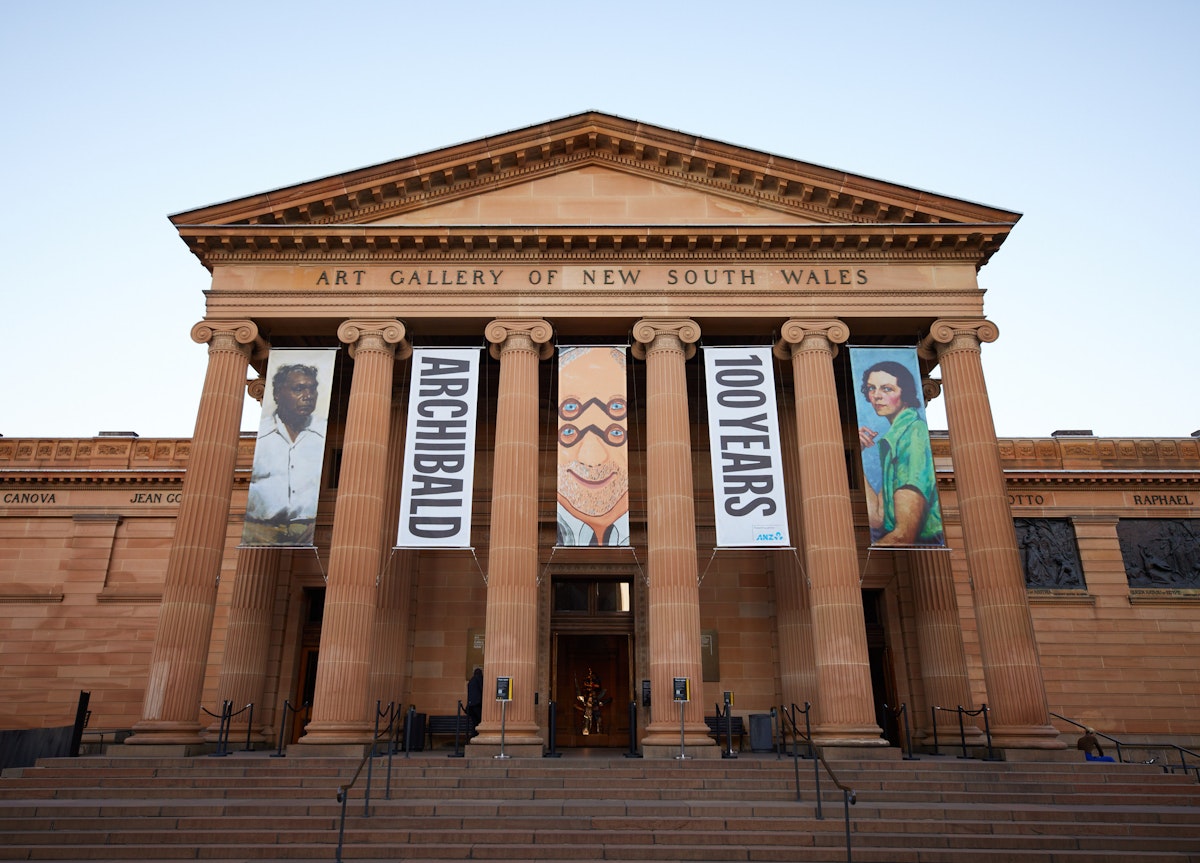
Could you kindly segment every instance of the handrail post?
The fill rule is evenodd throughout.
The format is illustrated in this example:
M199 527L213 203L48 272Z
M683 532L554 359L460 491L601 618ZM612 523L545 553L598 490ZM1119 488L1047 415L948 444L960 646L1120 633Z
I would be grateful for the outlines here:
M247 725L246 744L243 751L250 752L254 751L251 736L253 726L254 706L252 702L245 706L242 710L249 710Z
M542 756L546 758L557 758L561 757L561 753L557 752L556 746L557 730L557 706L555 701L551 700L548 704L548 726L549 748Z
M961 704L957 706L961 748L962 754L958 757L961 759L968 759L965 737L964 710Z
M991 761L998 760L994 754L992 743L992 739L990 731L989 712L986 703L982 705L981 710L983 716L986 741L987 755L986 760Z
M348 796L348 790L344 787L339 787L337 791L337 799L340 804L340 811L338 841L336 850L335 863L342 863L342 853L344 838L347 800Z
M624 757L629 758L640 758L643 756L637 750L636 740L637 728L637 701L630 699L628 710L629 732L629 748Z
M410 705L406 718L404 736L404 746L405 758L408 759L411 748L411 738L416 714L415 705Z
M903 717L903 722L905 737L907 748L907 754L903 760L919 760L913 753L911 733L907 714L906 703L902 703L900 710Z
M845 828L847 863L851 863L852 859L851 850L851 837L849 808L851 804L852 793L843 789L843 799Z
M468 717L461 700L458 700L456 705L454 740L455 740L453 753L448 754L447 757L460 758L465 756L464 747L466 742L460 742L460 730L464 724L462 720L466 720ZM430 747L432 752L432 741ZM466 724L469 726L469 720Z
M388 703L389 721L387 729L387 741L386 745L387 761L385 792L385 800L391 800L390 791L396 732L401 704L394 701Z
M286 757L283 751L287 718L290 705L289 700L285 699L282 711L281 723L279 733L277 751L270 757Z

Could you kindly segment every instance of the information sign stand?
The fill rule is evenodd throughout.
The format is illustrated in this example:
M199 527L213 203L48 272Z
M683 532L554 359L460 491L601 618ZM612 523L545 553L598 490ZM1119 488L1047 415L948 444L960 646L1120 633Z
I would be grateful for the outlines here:
M685 706L690 700L690 678L673 678L673 699L680 704L680 726L681 730L680 745L680 753L676 756L676 760L686 760L690 757L685 752Z
M510 677L496 677L496 700L501 702L501 722L500 749L499 754L494 756L495 759L506 759L510 757L504 753L506 712L507 703L512 700L512 682Z

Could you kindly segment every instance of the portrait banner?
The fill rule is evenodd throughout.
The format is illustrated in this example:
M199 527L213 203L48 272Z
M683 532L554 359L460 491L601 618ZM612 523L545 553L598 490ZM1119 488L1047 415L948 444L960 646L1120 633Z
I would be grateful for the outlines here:
M849 347L852 379L855 385L858 429L872 548L945 548L944 534L916 347Z
M413 348L410 390L397 548L470 548L479 372L481 348Z
M713 491L717 547L789 547L781 446L775 394L771 347L737 347L704 348Z
M261 418L256 441L242 537L242 545L261 547L311 547L314 542L316 516L326 444L328 413L337 348L321 349L272 349L269 353Z
M557 504L558 545L572 547L629 546L628 457L628 414L625 346L579 346L558 348L558 441Z

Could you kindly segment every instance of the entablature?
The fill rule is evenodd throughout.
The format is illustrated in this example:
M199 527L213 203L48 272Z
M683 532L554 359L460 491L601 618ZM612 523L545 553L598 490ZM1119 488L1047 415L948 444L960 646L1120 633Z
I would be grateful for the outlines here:
M998 248L1012 226L993 224L756 225L752 226L564 226L542 227L510 226L251 226L179 225L179 234L208 269L231 263L454 261L526 261L533 262L599 260L623 261L690 260L701 262L788 262L825 261L971 264L978 270Z

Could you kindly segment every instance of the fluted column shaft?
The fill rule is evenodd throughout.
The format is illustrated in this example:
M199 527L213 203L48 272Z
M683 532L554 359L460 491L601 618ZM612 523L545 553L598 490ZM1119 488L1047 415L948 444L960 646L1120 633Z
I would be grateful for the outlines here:
M534 694L537 684L538 540L538 362L551 355L551 326L542 320L516 321L493 321L485 331L493 355L500 363L496 418L485 621L484 695L482 717L474 743L482 745L500 742L501 704L495 700L493 687L497 677L511 677L514 698L504 710L505 743L520 746L542 745L534 710Z
M381 551L381 576L378 592L370 672L369 704L394 702L399 706L406 695L404 688L410 626L409 622L412 582L416 569L418 551L393 549L399 526L406 427L405 392L397 386L393 391L386 477L386 486L381 533L384 542Z
M299 743L309 744L370 742L373 729L373 705L368 709L369 664L383 536L381 530L388 444L395 345L403 340L405 327L396 320L344 322L337 332L341 341L349 345L354 362L331 546L319 659L313 702L313 717Z
M804 484L803 517L818 695L815 705L816 723L812 733L823 743L834 745L886 745L875 720L858 563L839 409L832 363L837 344L846 341L850 332L840 321L790 321L782 329L783 342L790 347L795 389L799 462Z
M992 730L996 745L1031 748L1061 748L1056 731L1049 723L1048 707L1024 580L981 362L981 342L996 340L999 330L986 320L934 322L928 340L936 349L941 368L958 502L971 579Z
M907 557L912 575L916 632L926 704L930 707L950 708L934 712L934 720L943 731L958 730L958 716L954 709L959 706L973 708L951 562L949 553L940 551L909 551ZM968 720L968 731L974 736L980 733L973 720ZM914 717L915 724L924 726L924 719Z
M782 458L790 539L797 551L776 551L775 587L782 693L784 705L812 703L818 699L812 633L811 611L804 567L800 564L804 550L802 512L803 506L802 478L799 463L795 403L791 398L783 397L780 402L781 416L780 427Z
M194 341L209 344L208 365L166 571L157 633L151 659L142 716L128 744L184 744L201 742L199 716L203 685L235 470L247 364L259 330L250 321L204 321L194 327L191 334Z
M236 714L232 727L240 729L243 738L251 716L246 706L252 703L256 729L264 729L267 713L264 695L277 578L281 554L279 548L245 547L238 550L238 564L231 602L221 669L218 685L219 702L230 701ZM220 732L220 719L212 719L206 732L211 736Z
M680 723L679 708L672 701L673 677L685 677L691 679L691 700L683 707L683 728L690 746L712 744L705 726L692 458L685 362L695 353L694 343L700 338L699 326L689 320L643 320L634 325L635 355L646 363L646 489L650 667L653 701L643 746L679 745Z

